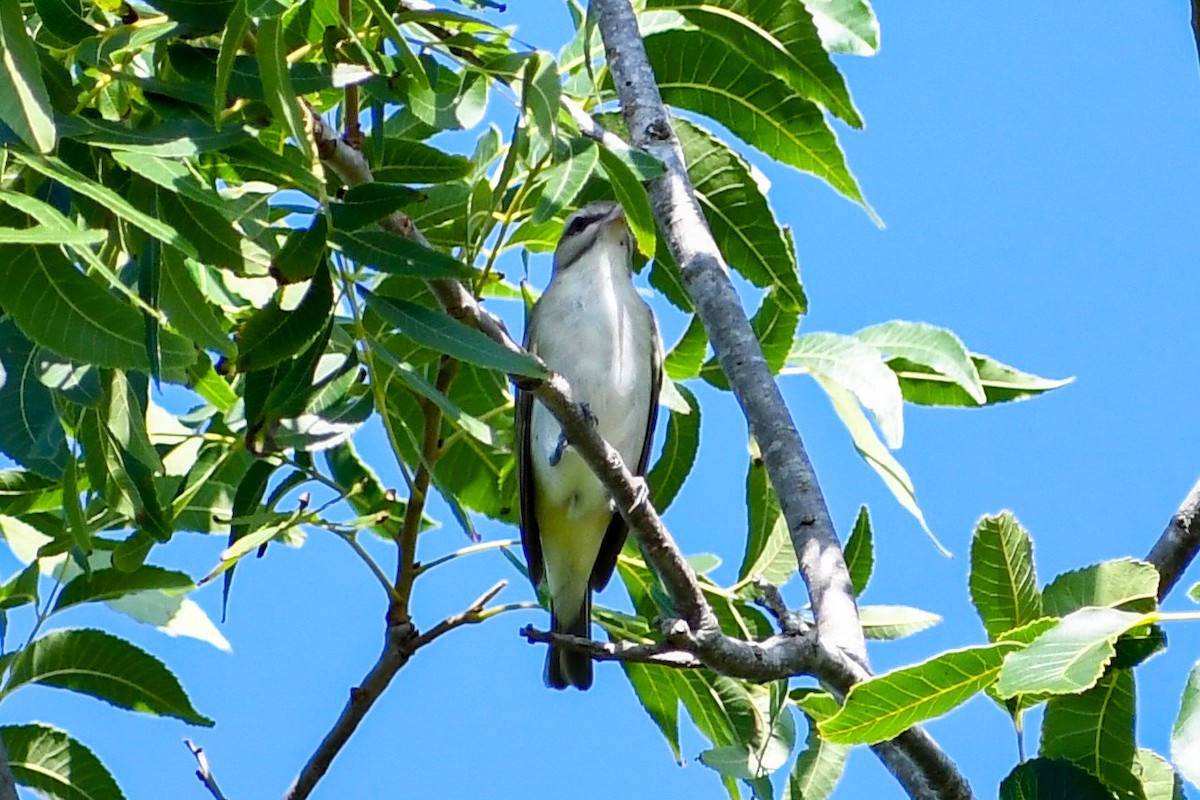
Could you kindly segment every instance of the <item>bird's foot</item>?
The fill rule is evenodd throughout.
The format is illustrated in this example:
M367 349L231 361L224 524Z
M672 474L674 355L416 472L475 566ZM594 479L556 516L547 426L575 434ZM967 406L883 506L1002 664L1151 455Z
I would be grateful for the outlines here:
M579 402L579 408L581 413L586 421L593 427L597 425L599 421L598 418L590 408L589 404L586 402Z
M561 431L555 448L549 457L548 462L551 467L556 467L560 462L564 452L569 443L568 442L565 432Z
M650 497L650 490L647 482L642 476L634 476L632 483L635 493L635 498L630 507L630 513L634 513L642 506L649 503Z

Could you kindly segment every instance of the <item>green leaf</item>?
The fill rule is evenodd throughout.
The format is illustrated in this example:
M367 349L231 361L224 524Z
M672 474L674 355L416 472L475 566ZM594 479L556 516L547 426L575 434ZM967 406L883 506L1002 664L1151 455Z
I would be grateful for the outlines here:
M242 250L245 237L237 231L221 211L216 210L211 204L198 202L187 196L166 191L158 191L158 211L163 221L180 231L189 231L188 245L195 250L198 261L209 266L225 268L238 273L246 272L246 258Z
M218 131L205 121L193 118L176 118L158 124L134 128L125 123L71 116L61 123L61 136L85 140L87 144L117 151L112 155L135 156L133 163L145 168L154 158L181 159L211 151L224 149L238 143L248 141L248 134L239 128L230 128L224 131ZM196 179L181 163L173 165L188 176L188 180L195 183Z
M1200 582L1196 582L1187 592L1187 596L1194 602L1200 603Z
M866 638L873 640L892 640L906 637L940 623L943 618L939 615L913 607L898 605L863 605L859 607L860 619Z
M52 392L39 380L40 366L39 349L26 339L9 318L0 322L0 451L17 463L48 478L59 479L69 459L66 438L55 406ZM16 310L5 304L11 313Z
M101 231L86 231L79 229L53 227L42 225L26 228L14 228L0 227L0 245L7 244L61 244L92 245L101 243L107 239L107 235Z
M27 246L20 248L6 248L0 262L0 282L5 288L5 309L25 334L37 344L74 361L102 366L148 370L150 366L144 339L144 321L138 311L74 268L57 248ZM163 331L160 341L164 370L173 370L190 364L195 358L193 346L177 335Z
M527 56L522 79L522 108L527 111L535 127L539 129L545 139L552 140L555 132L561 89L557 67L551 54L541 51L535 51Z
M874 551L872 530L869 512L866 505L862 505L856 518L853 528L844 548L844 554L851 581L854 594L860 597L868 585L874 566Z
M228 104L228 90L238 52L241 48L246 36L250 29L251 21L244 2L235 1L226 25L221 34L221 41L213 84L213 119L219 128L221 121L221 113Z
M37 604L39 600L38 590L39 570L37 562L33 562L13 578L0 587L0 610L7 610L29 604Z
M976 526L970 551L971 569L969 582L972 600L990 639L995 642L1002 634L1043 617L1042 599L1038 590L1032 539L1012 514L1006 511L997 516L984 516Z
M1094 687L1083 693L1058 696L1048 700L1042 727L1040 756L1070 760L1098 778L1119 797L1134 800L1146 800L1139 781L1135 775L1136 753L1134 722L1135 690L1133 673L1128 670L1114 669L1107 671Z
M1094 776L1067 761L1042 758L1036 758L1020 763L1000 784L999 800L1087 800L1115 800L1115 796Z
M187 591L195 588L195 584L186 573L144 565L130 572L113 569L99 569L79 575L66 584L55 603L53 611L57 612L80 603L112 600L132 593L150 590Z
M30 789L48 800L124 800L124 796L111 774L95 754L64 731L39 723L24 725L8 725L0 727L0 731L13 776L17 783Z
M56 133L50 99L43 79L36 46L27 31L19 0L0 0L0 60L3 64L4 73L0 78L0 120L15 132L26 145L39 153L50 153L56 147Z
M370 230L350 232L334 230L331 241L339 247L344 254L362 265L371 267L387 274L417 277L425 279L448 278L471 279L477 277L477 271L459 260L390 231Z
M1023 372L983 355L971 354L970 358L977 373L988 405L1027 399L1061 387L1072 382L1072 378L1057 380L1047 379ZM977 400L958 384L946 376L937 373L928 367L910 362L902 358L893 358L887 364L897 374L904 399L914 404L965 407L978 406Z
M417 343L470 363L511 374L533 377L545 377L547 373L537 360L525 353L508 350L479 331L469 327L445 314L404 300L378 295L360 286L359 291L371 309Z
M656 225L646 188L639 178L637 172L606 147L600 146L598 153L599 159L615 196L624 210L627 223L634 238L638 251L648 258L654 255L657 245Z
M171 325L202 348L214 350L227 357L235 355L235 348L230 340L215 306L198 286L193 272L182 255L169 248L162 252L160 267L160 279L159 302Z
M872 414L888 447L892 449L900 448L903 438L902 396L895 376L886 366L878 351L852 337L823 332L817 332L796 337L782 374L809 373L823 379L822 384L832 381L851 393Z
M750 461L746 482L746 502L748 514L748 532L746 549L738 573L739 581L751 579L759 575L772 584L783 585L796 573L798 566L787 523L782 514L777 496L770 482L762 459L756 455Z
M825 49L835 53L844 53L866 56L874 55L879 46L879 24L867 0L805 0L805 5L812 15Z
M422 199L421 193L403 184L372 181L355 186L349 189L341 199L330 202L330 210L333 225L337 230L346 231L357 230L378 221L383 218Z
M449 154L422 142L402 138L388 137L381 148L376 148L369 139L363 152L372 166L375 180L405 184L421 183L440 184L449 183L469 175L473 168L472 161L462 156ZM426 201L413 209L414 220L419 222L422 230L429 236L428 227L421 218L423 206L432 204L435 198L434 192L430 192Z
M245 372L272 367L296 355L311 345L326 327L333 311L333 292L331 272L325 268L318 268L302 298L294 308L284 309L278 296L267 306L259 310L241 325L237 339L238 347L237 366L240 371Z
M252 526L244 520L258 511L269 481L279 465L268 459L261 459L253 462L238 484L231 511L235 521L231 524L227 547L231 548L239 541L250 535ZM205 583L217 574L224 573L222 595L222 618L225 618L236 562L221 565L200 582Z
M691 391L682 386L675 386L687 401L691 409L688 414L673 410L669 414L666 437L658 460L648 474L647 479L651 489L651 501L660 514L670 506L694 466L699 447L701 420L701 414L699 402Z
M917 665L903 668L871 678L852 687L841 710L819 726L822 737L838 744L872 744L893 738L908 728L925 720L943 715L967 700L993 681L1000 671L1005 655L1018 647L1010 643L998 643L945 652Z
M1187 780L1200 787L1200 660L1191 669L1181 698L1180 709L1171 732L1171 757L1175 765Z
M534 225L547 221L572 204L598 164L599 156L597 145L589 139L578 137L571 140L565 158L541 173L542 190L531 218Z
M1141 783L1146 800L1185 800L1182 780L1167 760L1155 752L1146 748L1139 748L1136 755L1135 772Z
M58 480L40 475L33 471L13 469L1 469L0 474L0 514L9 515L17 515L33 512L54 510L62 507L63 502L61 489ZM0 423L0 432L6 428Z
M96 29L85 18L81 0L34 0L34 6L47 30L65 43L73 45L88 37L96 34Z
M720 123L744 141L774 159L821 178L845 196L861 205L877 220L847 166L842 151L819 106L789 87L784 81L719 39L699 31L671 30L647 36L646 49L665 102L709 117Z
M996 691L1000 697L1011 697L1018 694L1052 693L1061 694L1082 692L1094 685L1115 653L1115 642L1123 634L1147 621L1144 615L1108 608L1086 607L1072 613L1062 619L1058 625L1039 636L1026 648L1008 658L997 682Z
M833 793L842 775L851 748L845 745L828 742L821 738L816 719L806 714L809 726L805 750L799 754L786 784L782 800L827 800Z
M678 719L679 695L676 686L675 670L667 667L629 662L622 662L621 666L643 708L655 723L665 738L677 763L683 763L679 739L679 724Z
M23 685L36 684L65 688L101 699L119 707L154 715L174 717L194 725L211 726L213 722L195 710L176 678L159 660L125 640L98 629L55 630L33 641L26 649L24 657L15 663L4 689L6 695Z
M1159 574L1154 566L1145 561L1123 558L1093 565L1059 575L1042 590L1042 605L1047 615L1063 616L1087 606L1123 607L1133 611L1150 611L1156 607Z
M663 367L668 377L675 381L683 381L697 376L704 361L708 345L706 332L698 315L693 315L686 330L664 359Z
M987 397L978 372L965 346L952 331L927 324L902 321L893 321L862 329L854 334L856 338L877 348L889 359L900 358L909 363L927 367L963 389L979 405L987 404Z
M443 413L444 418L483 444L490 446L495 444L493 433L486 423L464 411L414 367L401 361L378 341L370 341L372 351L386 362L391 369L391 375L403 382L413 392L437 406Z
M799 2L780 3L771 0L649 0L647 8L669 8L677 10L698 27L725 40L731 48L781 78L798 93L826 107L836 116L855 128L862 128L862 120L854 106L843 78L829 57L808 10Z
M284 40L282 18L272 17L259 22L257 34L257 56L266 102L276 120L280 121L310 162L315 158L315 145L306 129L304 114L301 108L298 95L293 87L287 63L287 46Z

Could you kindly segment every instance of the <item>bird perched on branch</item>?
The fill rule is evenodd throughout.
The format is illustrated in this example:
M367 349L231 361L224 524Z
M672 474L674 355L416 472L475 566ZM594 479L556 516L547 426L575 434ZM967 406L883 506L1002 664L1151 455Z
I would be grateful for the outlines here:
M635 475L644 475L656 420L662 371L661 339L653 314L632 285L632 239L621 206L611 202L591 203L569 217L555 252L551 282L529 315L524 345L569 381L573 394L604 439L615 448ZM534 587L546 581L553 632L590 638L591 592L603 588L612 575L628 529L602 484L567 439L555 417L528 392L520 392L516 404L517 456L522 542ZM590 655L551 644L547 658L544 682L552 688L590 688L594 677Z

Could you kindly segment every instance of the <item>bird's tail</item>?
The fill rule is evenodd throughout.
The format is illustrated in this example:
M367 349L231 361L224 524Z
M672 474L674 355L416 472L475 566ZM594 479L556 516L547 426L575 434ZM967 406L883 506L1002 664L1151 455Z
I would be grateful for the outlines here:
M593 684L593 667L591 657L586 653L561 647L551 644L548 650L545 673L545 682L548 687L559 689L574 686L581 690L587 690ZM572 614L561 614L552 607L551 614L552 629L555 633L564 634L590 639L591 603L591 592L585 590L581 607Z

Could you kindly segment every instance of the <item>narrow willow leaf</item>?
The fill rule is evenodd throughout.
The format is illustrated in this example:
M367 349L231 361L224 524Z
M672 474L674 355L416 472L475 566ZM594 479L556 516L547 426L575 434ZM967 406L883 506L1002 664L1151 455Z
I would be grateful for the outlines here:
M1037 583L1032 539L1012 514L1006 511L997 516L986 516L976 525L970 550L971 568L969 583L972 600L990 639L996 641L1002 634L1043 617L1043 606Z
M86 231L76 228L62 228L41 225L28 228L14 228L0 227L0 245L9 244L59 244L92 245L101 243L107 239L107 234L101 231Z
M784 789L782 800L827 800L833 793L844 771L847 758L851 748L846 745L830 743L821 738L816 720L806 714L809 726L805 749L797 758Z
M17 783L50 800L124 800L124 796L111 774L95 754L64 731L41 723L23 725L7 725L0 728L0 732L13 776Z
M195 584L186 573L144 565L135 570L127 572L115 569L99 569L78 576L68 582L56 600L53 611L57 612L80 603L112 600L132 593L150 590L168 590L181 593L195 588Z
M1000 784L999 800L1087 800L1115 800L1114 795L1094 776L1067 761L1043 758L1035 758L1019 764Z
M251 20L246 11L245 3L238 1L234 5L221 36L221 41L213 84L213 120L219 129L221 122L221 114L228 102L228 89L236 58L250 28Z
M318 268L301 300L294 308L284 309L278 299L273 299L269 305L259 310L244 322L238 331L237 342L238 347L237 362L238 370L244 372L266 369L295 356L312 344L327 326L333 310L333 292L331 272L325 268Z
M555 133L561 90L557 67L552 56L548 53L536 50L527 57L522 79L522 106L546 140L552 140Z
M40 153L51 153L57 145L53 111L43 78L36 47L27 30L19 0L0 0L0 62L5 70L0 79L0 120L15 132L27 146Z
M391 14L379 0L367 0L366 4L373 16L392 43L403 66L404 93L411 111L419 119L427 124L432 125L436 122L437 108L429 78L421 62L412 51L407 38L397 25Z
M698 376L707 351L708 341L706 333L698 315L693 315L688 327L675 345L665 357L663 365L665 373L674 381L681 381Z
M925 720L943 715L967 700L993 681L1001 669L1005 655L1019 646L1009 643L997 643L946 652L919 664L899 669L867 680L852 687L840 712L819 725L821 735L828 741L846 744L872 744L893 738L908 728Z
M0 586L0 610L7 610L31 604L36 605L39 601L38 588L40 573L37 563L32 563L13 578Z
M475 270L457 259L392 232L381 230L366 230L350 232L334 230L331 241L346 255L360 264L389 274L425 278L423 279L451 278L470 279L478 276Z
M971 354L971 361L977 373L988 404L1025 400L1072 383L1073 378L1053 380L1023 372L983 355ZM906 401L921 405L975 407L978 403L966 390L949 378L935 372L928 367L910 362L902 358L889 360L888 365L897 375Z
M77 629L52 631L29 644L24 657L15 663L4 688L5 695L24 685L35 684L64 688L96 697L119 707L150 714L174 717L194 725L211 726L214 722L196 711L176 678L159 660L125 640L99 630Z
M1115 642L1123 634L1147 621L1144 615L1107 608L1086 607L1068 615L1056 626L1038 637L1027 647L1009 657L998 679L996 690L999 696L1007 698L1019 694L1053 693L1060 694L1081 692L1094 685L1115 653Z
M239 483L233 502L232 515L235 520L243 520L258 511L269 481L279 465L268 459L254 461ZM224 572L222 594L222 619L226 615L231 587L236 563L222 564L200 583L205 583L217 574ZM231 548L240 540L251 534L251 526L243 521L236 521L231 524L227 547Z
M872 640L893 640L906 637L936 625L942 621L942 617L934 613L907 606L889 605L860 605L860 619L865 637Z
M360 286L359 290L370 308L415 342L468 362L507 373L532 377L544 377L547 373L537 360L527 354L508 350L479 331L469 327L441 312L403 300L375 294Z
M552 218L571 205L600 162L596 143L582 137L571 140L569 151L565 158L542 172L540 177L543 185L542 191L531 217L534 224L542 223Z
M369 140L363 152L373 167L375 180L407 184L444 184L463 178L470 174L473 168L472 162L463 156L449 154L423 142L395 137L387 137L381 149ZM429 236L429 226L422 213L424 208L433 205L438 195L430 189L426 200L415 208L413 217L423 231Z
M287 46L284 40L282 19L277 16L260 21L257 32L257 56L266 102L274 117L282 123L310 162L315 158L315 146L306 128L304 114L301 108L298 95L293 87L287 64Z
M57 480L38 474L33 471L14 469L1 469L0 474L0 514L15 515L61 508L63 503L61 490ZM0 423L0 431L4 430L4 426Z
M867 506L863 504L860 508L850 535L846 542L844 554L854 593L859 598L865 590L873 573L874 562L874 550L872 530L869 512Z
M777 496L769 481L763 461L756 453L751 458L746 481L746 496L748 533L746 549L738 573L739 580L749 580L757 575L776 585L784 585L796 572L798 567L787 524L782 514Z
M979 405L987 404L987 397L978 372L964 344L952 331L927 324L902 321L893 321L862 329L854 334L856 338L878 348L888 359L901 358L910 363L924 366L945 377L964 390Z
M1171 732L1171 757L1176 767L1189 782L1200 787L1200 662L1196 662L1190 673L1181 698L1180 709Z
M63 137L83 139L90 145L112 149L117 154L180 159L191 157L206 152L224 149L236 143L249 141L248 134L237 127L219 131L201 119L176 118L154 125L134 128L125 123L81 117L69 117L61 123Z
M678 713L680 700L676 686L677 682L673 669L661 666L628 662L622 662L621 666L643 708L651 718L665 738L675 760L679 764L684 764L680 745Z
M96 34L96 29L86 21L81 0L35 0L34 5L45 27L57 38L68 44L76 44L85 38Z
M649 472L647 479L650 486L652 503L659 513L664 512L674 500L694 465L699 447L701 420L700 404L693 393L685 387L677 385L676 389L686 400L691 409L687 414L672 410L669 416L666 437L658 460Z
M638 251L649 259L656 252L657 242L655 222L647 191L635 171L622 160L602 145L598 152L600 162L612 188L614 195L624 210L627 223L634 238Z
M70 458L66 437L56 410L52 392L38 379L39 367L38 349L24 336L11 319L0 321L0 451L15 462L48 478L59 480ZM6 307L11 314L15 310L6 302Z
M1135 688L1132 670L1111 669L1093 687L1084 693L1052 697L1047 704L1041 732L1040 756L1069 760L1097 777L1120 798L1146 800L1139 781L1135 774L1137 753L1134 728Z
M5 256L0 261L0 282L5 288L5 309L23 332L36 343L74 361L102 366L148 370L149 364L144 341L144 322L139 312L75 269L56 247L28 247L5 249ZM178 335L163 332L160 341L164 370L175 370L194 361L194 348Z
M879 46L879 24L869 3L865 0L805 0L805 5L812 14L824 47L830 52L870 56L875 54Z
M235 354L235 349L223 325L215 306L204 294L196 282L195 277L182 255L169 248L163 251L160 267L161 281L159 295L160 306L172 326L202 348L213 350L228 358Z
M244 236L237 231L223 213L209 204L196 201L187 196L166 191L160 191L157 206L162 220L177 230L188 232L188 243L194 249L199 261L209 266L225 268L238 273L246 272L246 258L242 249Z
M377 341L371 341L371 347L373 352L388 364L391 370L389 377L395 377L416 394L434 404L442 411L445 418L481 443L490 446L495 444L493 433L486 423L464 411L414 367L401 361L383 345Z
M1145 561L1123 558L1096 564L1059 575L1042 590L1042 605L1048 615L1063 616L1087 606L1121 607L1134 611L1149 611L1155 609L1158 587L1159 575L1154 566Z
M1139 747L1135 763L1137 775L1141 783L1146 800L1185 800L1182 779L1166 759L1152 750Z
M876 220L845 160L833 131L829 128L820 107L793 90L785 82L732 48L719 38L695 31L672 30L653 34L646 39L646 49L665 102L708 116L720 123L744 141L774 159L821 178L846 197L862 205Z
M392 213L419 201L422 197L421 193L403 184L372 181L352 187L339 199L331 201L330 210L333 226L340 231L356 230L372 224Z
M849 125L861 129L863 121L854 106L843 78L829 57L809 12L800 2L780 3L768 0L649 0L647 8L673 8L702 29L721 38L756 64L767 66L799 94L824 106Z
M895 375L887 368L878 350L851 337L825 332L817 332L796 337L782 374L810 373L824 379L823 383L832 381L850 392L873 416L888 447L895 450L901 446L903 438L903 399Z

